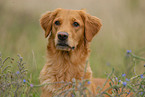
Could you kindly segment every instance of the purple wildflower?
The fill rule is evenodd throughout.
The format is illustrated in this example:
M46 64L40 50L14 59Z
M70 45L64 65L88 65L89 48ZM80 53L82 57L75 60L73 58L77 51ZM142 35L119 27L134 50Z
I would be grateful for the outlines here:
M24 78L23 80L24 84L26 81Z
M30 84L30 87L33 87L33 84Z
M89 82L88 80L88 84L91 84L90 80Z
M130 52L131 54L131 50L127 50L128 55Z
M143 74L141 74L140 77L143 78L144 78Z
M127 91L127 95L131 94L130 93L130 89L128 93Z
M143 95L143 92L140 92L140 95Z
M130 79L126 78L126 81L130 81Z
M126 75L127 74L122 74L122 77L125 77Z
M115 79L118 80L117 76Z
M71 97L75 97L74 94L71 94Z
M120 82L121 82L121 80L117 81Z
M21 72L17 71L16 74L19 74Z
M131 92L127 92L128 96L130 93Z
M123 82L123 85L126 86L127 84L127 82Z

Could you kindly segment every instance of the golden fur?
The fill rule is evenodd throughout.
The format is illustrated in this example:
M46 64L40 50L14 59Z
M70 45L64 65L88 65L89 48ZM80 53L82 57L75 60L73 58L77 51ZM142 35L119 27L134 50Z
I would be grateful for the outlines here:
M40 23L45 32L45 37L50 37L48 38L47 55L47 61L42 70L40 74L40 83L42 84L46 83L59 82L63 81L70 82L74 78L78 80L82 80L80 79L84 76L84 78L85 79L89 79L91 82L91 84L87 86L93 91L94 95L95 94L95 90L98 85L102 86L105 81L105 79L93 79L92 75L92 71L89 64L87 66L87 70L85 76L84 75L84 72L85 66L90 52L89 48L89 44L94 36L97 34L100 29L102 25L100 21L97 17L89 15L85 11L81 10L73 10L61 9L57 9L51 12L48 12L41 16ZM67 44L68 42L69 47L65 47L61 48L57 47L58 40L57 36L58 32L67 32L69 36L68 37ZM53 92L59 88L61 88L60 87L59 83L58 85L47 85L42 88L42 92L41 97L51 97ZM79 23L79 26L74 26L73 23L75 22ZM60 23L59 25L55 25L55 21L59 21ZM71 47L75 47L72 50ZM105 86L108 87L108 86L109 85Z

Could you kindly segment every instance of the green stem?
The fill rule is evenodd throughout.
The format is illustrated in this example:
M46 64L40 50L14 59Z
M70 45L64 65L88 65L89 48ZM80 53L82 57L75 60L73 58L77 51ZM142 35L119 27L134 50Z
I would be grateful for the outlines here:
M136 78L140 77L140 75L137 75L129 79L132 80ZM145 75L145 72L142 74Z
M46 83L39 85L33 85L33 87L41 87L47 85L60 84L60 83L65 84L67 82L55 82L53 83ZM29 82L25 82L29 85L30 87L30 83Z
M131 56L135 58L140 60L145 61L145 58L140 57L135 55L131 53L130 54Z
M102 93L103 94L107 91L111 89L113 89L117 87L117 88L121 88L121 85L114 85L104 90Z
M112 71L107 78L103 86L100 90L99 92L101 92L105 86L109 79L112 75L114 71L114 67L112 70Z

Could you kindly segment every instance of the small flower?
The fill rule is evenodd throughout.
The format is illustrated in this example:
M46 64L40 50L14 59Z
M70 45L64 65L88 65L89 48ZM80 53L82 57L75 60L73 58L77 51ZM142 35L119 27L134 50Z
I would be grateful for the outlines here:
M86 83L91 84L91 82L89 81Z
M140 77L143 78L144 78L143 74L141 74Z
M143 95L143 92L140 92L140 95Z
M30 87L33 87L33 84L30 84Z
M127 91L127 95L131 94L130 93L130 89L128 93Z
M71 97L75 97L74 94L71 94Z
M131 50L127 50L128 55L130 52L131 54Z
M130 93L131 92L127 92L128 96Z
M24 78L23 80L24 84L26 81Z
M23 58L24 57L20 57L21 62Z
M82 84L80 81L79 83L80 87Z
M145 63L144 66L145 68Z
M121 82L121 80L117 81L120 82Z
M127 82L123 82L123 85L126 86L127 84Z
M130 81L130 79L126 78L126 81Z
M17 71L16 74L19 74L21 72Z
M117 76L115 79L118 80Z
M125 77L126 75L127 74L122 74L122 77Z

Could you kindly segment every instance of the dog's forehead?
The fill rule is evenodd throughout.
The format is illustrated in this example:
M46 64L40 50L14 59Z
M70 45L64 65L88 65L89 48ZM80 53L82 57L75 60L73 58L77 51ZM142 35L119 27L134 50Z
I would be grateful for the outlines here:
M73 18L80 19L81 17L79 13L79 10L73 10L67 9L63 9L59 11L56 17L65 18Z

